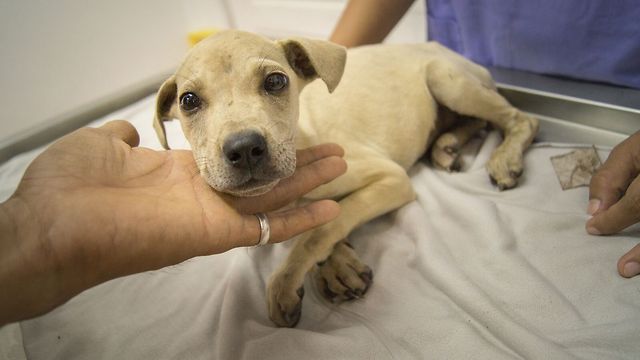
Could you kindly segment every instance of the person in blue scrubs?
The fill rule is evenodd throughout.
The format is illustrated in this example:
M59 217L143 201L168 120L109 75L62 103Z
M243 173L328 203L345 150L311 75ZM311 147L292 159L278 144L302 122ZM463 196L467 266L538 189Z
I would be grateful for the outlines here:
M602 82L640 89L640 4L635 0L534 0L427 0L427 39L436 41L480 64L590 81ZM382 41L411 6L414 0L350 0L330 40L349 47Z
M428 0L428 37L483 65L500 67L583 80L602 82L640 89L640 17L640 4L635 0L538 0L534 1L516 0L509 1L501 0Z
M640 2L633 0L427 0L427 17L428 39L437 41L481 65L501 67L542 74L640 89ZM587 212L592 216L586 223L587 232L594 235L614 234L640 221L640 131L614 148L607 160L591 180ZM331 41L350 47L381 42L399 21L412 4L414 0L350 0L330 37ZM625 277L640 275L640 243L618 260L618 272Z

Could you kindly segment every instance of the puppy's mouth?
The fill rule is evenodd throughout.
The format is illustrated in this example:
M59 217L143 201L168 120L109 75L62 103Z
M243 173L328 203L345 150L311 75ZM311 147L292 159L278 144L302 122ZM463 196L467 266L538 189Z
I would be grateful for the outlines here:
M261 195L271 190L278 184L281 179L291 176L295 167L295 162L291 169L272 169L266 173L262 171L255 172L251 171L240 171L237 169L222 168L223 170L214 171L208 166L201 170L201 173L208 184L217 191L240 197L249 197Z
M266 193L271 190L279 183L280 179L271 180L267 179L260 179L250 178L249 180L239 185L223 190L227 193L236 196L243 197L247 197L258 196Z

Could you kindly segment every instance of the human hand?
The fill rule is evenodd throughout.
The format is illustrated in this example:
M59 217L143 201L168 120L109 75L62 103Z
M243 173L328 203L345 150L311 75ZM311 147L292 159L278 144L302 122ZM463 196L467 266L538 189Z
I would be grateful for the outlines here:
M594 235L603 235L616 233L640 221L640 160L640 130L616 146L612 151L603 165L591 179L588 212L592 217L586 223L587 232ZM640 244L638 244L618 260L618 272L625 277L631 277L640 274Z
M270 192L258 197L236 198L213 191L200 175L190 151L158 151L137 147L139 140L136 130L126 121L114 121L96 129L83 128L61 139L36 158L28 168L14 195L0 206L0 259L0 283L3 289L0 299L0 324L43 313L64 302L82 290L116 277L176 264L192 257L223 252L235 247L256 245L260 236L259 222L253 214L259 212L268 213L271 229L271 242L279 242L331 220L339 214L339 204L329 200L318 201L299 208L275 211L316 187L330 181L346 171L342 148L334 144L326 144L298 152L298 168L293 176L283 180Z

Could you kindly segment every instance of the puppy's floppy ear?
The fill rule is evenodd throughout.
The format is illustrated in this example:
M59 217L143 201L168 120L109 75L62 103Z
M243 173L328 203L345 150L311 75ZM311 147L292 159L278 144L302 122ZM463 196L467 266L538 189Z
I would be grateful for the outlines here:
M172 120L174 118L173 111L176 104L177 88L174 75L172 76L162 84L159 91L158 91L156 103L156 109L153 126L156 132L158 138L161 144L165 149L169 149L169 148L166 136L166 131L163 122Z
M315 40L295 37L278 41L284 50L287 59L290 65L298 75L310 81L318 77L322 79L327 86L329 92L333 92L341 79L346 61L346 48L331 42L322 40Z

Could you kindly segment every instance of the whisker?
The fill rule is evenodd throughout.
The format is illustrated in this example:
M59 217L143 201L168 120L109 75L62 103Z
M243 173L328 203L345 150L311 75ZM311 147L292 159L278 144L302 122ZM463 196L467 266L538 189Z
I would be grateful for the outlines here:
M258 69L261 73L263 65L263 64L266 59L266 55L263 55L261 58L260 63ZM262 53L263 53L265 46L263 46L263 49L259 52Z

